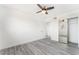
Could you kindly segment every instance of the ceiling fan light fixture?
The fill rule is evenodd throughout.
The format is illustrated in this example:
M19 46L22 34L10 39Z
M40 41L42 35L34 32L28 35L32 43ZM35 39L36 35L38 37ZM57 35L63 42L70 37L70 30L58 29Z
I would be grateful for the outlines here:
M42 10L42 12L44 15L46 11L44 10Z
M47 10L45 13L46 14L48 14Z

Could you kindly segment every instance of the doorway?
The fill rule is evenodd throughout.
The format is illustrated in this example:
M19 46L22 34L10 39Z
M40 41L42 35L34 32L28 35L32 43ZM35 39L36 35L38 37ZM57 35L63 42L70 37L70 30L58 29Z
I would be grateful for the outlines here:
M74 17L72 18L68 18L68 42L69 42L73 43L78 44L78 17Z

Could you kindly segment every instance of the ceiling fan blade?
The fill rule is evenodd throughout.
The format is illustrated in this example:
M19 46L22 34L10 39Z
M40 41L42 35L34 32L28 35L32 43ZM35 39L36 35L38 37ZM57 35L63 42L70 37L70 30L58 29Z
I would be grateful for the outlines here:
M48 7L47 10L49 10L54 9L54 5L53 7Z
M38 13L43 12L41 11L37 11L39 12L35 12Z
M39 4L36 5L42 9L44 8Z

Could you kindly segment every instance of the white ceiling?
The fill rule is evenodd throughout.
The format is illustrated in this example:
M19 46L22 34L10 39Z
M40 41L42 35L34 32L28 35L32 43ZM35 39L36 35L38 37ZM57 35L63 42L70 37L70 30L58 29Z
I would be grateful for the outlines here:
M59 14L67 13L68 12L74 11L79 9L79 4L56 4L54 5L55 9L53 9L47 12L49 12L49 14L53 14L53 15L59 15ZM20 4L20 5L8 5L8 6L11 6L12 8L16 8L26 12L28 11L29 13L34 13L38 11L41 9L36 4L25 4L25 5L22 4L22 5ZM49 5L47 6L52 6L52 4ZM12 6L13 6L13 7Z
M56 15L65 13L69 12L74 11L79 9L79 4L58 4L54 5L55 7L55 9L48 12L52 12L54 14L58 14Z
M25 18L27 14L28 17L36 18L39 19L37 18L42 19L46 19L44 20L49 19L58 15L59 15L70 12L77 10L79 10L79 4L54 4L56 5L51 4L46 6L52 6L52 5L56 8L48 11L49 13L50 14L46 15L42 13L37 14L35 13L41 9L35 4L16 4L18 5L14 4L15 5L11 4L12 5L8 4L10 5L4 5L9 7L7 8L11 8L11 10L15 10L20 11L25 14ZM1 5L0 4L0 6L1 6ZM6 9L5 8L5 10L6 10ZM14 11L14 13L15 13L15 12Z

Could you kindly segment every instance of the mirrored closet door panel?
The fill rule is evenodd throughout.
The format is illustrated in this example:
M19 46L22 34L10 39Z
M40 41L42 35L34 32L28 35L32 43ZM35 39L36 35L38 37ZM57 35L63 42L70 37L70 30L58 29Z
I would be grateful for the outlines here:
M59 42L66 43L68 43L68 23L67 19L63 18L59 20Z

